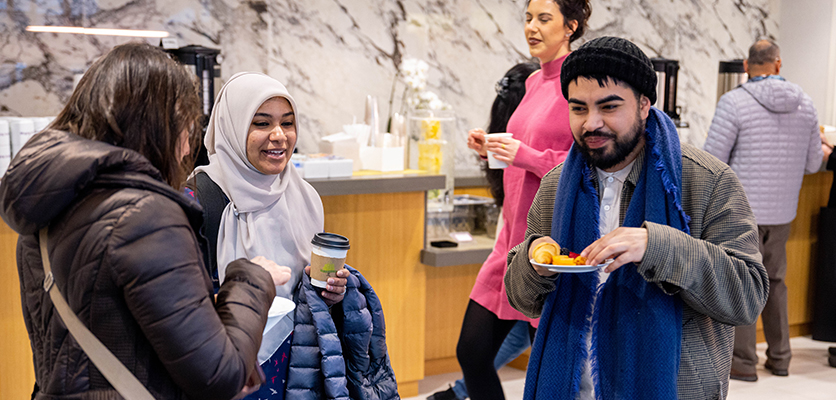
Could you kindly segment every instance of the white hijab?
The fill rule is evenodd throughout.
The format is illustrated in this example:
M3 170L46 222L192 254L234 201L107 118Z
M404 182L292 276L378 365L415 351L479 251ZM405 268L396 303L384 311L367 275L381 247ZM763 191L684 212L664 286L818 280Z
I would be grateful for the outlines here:
M220 187L230 200L222 214L217 245L217 263L220 282L224 282L227 263L240 258L252 259L257 256L263 256L292 270L291 280L285 285L276 287L277 295L289 298L309 262L314 234L324 230L324 214L321 199L313 187L302 179L290 161L279 175L266 175L258 171L248 160L246 150L248 130L259 107L266 101L275 97L288 99L298 122L298 109L294 100L280 82L263 74L252 72L242 72L231 77L221 89L211 115L204 141L209 157L209 164L195 169L194 174L203 171ZM293 148L285 153L289 157Z

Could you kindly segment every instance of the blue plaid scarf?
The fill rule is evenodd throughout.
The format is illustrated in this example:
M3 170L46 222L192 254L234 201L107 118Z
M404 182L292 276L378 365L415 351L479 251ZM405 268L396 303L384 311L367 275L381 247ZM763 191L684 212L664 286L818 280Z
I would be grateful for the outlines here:
M599 271L577 274L561 274L556 281L556 289L546 299L528 366L524 400L559 399L574 399L579 390L582 372L587 355L586 335L592 325L592 375L597 399L676 399L681 346L682 306L679 297L666 295L654 284L648 283L637 271L637 267L631 263L623 266L612 273L599 291ZM681 186L681 152L678 136L672 121L658 109L651 108L646 127L645 163L628 207L623 226L640 227L645 220L673 227L687 233L689 218L682 209ZM592 178L595 173L574 144L563 166L557 189L551 235L562 246L577 253L599 238L599 198ZM593 314L593 296L597 296L597 303Z

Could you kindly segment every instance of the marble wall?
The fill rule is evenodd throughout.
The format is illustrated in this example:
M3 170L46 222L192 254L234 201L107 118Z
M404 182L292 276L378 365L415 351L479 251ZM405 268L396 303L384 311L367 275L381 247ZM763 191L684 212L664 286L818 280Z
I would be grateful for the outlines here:
M194 44L221 49L223 79L243 70L263 71L285 83L296 99L300 113L300 152L315 152L318 137L341 131L342 125L363 117L365 95L377 96L383 115L388 115L390 94L395 93L392 110L399 111L403 84L393 82L399 63L406 57L423 58L429 65L429 87L456 110L457 120L457 175L478 175L476 159L465 145L466 129L485 126L496 82L510 66L529 57L523 32L525 0L29 0L0 0L0 115L55 116L70 95L73 75L82 72L96 58L113 46L131 39L111 37L24 32L26 25L67 25L168 30L182 45ZM617 35L633 40L650 55L680 60L678 104L683 106L682 120L691 126L686 140L700 144L708 128L716 101L717 61L743 57L749 45L759 36L776 36L778 23L772 16L777 0L594 0L586 39L604 35Z

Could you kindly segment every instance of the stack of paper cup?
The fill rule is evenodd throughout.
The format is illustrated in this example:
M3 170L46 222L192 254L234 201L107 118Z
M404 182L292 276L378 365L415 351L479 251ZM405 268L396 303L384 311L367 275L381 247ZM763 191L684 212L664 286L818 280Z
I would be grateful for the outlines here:
M493 152L489 151L487 153L488 165L490 169L503 169L508 167L508 164L502 161L496 159ZM510 138L514 135L511 133L489 133L491 134L486 134L486 138Z
M12 155L9 123L5 120L0 120L0 179L4 175L10 164Z

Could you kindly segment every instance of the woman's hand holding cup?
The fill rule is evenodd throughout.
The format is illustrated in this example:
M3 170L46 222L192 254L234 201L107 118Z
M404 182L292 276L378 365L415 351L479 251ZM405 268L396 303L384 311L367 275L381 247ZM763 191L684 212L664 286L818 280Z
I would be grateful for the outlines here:
M277 265L274 261L268 259L262 256L258 256L250 260L250 261L264 268L271 276L275 286L279 286L283 285L289 281L291 276L291 270L289 267Z
M489 168L494 169L501 169L514 164L517 152L520 147L521 141L513 138L513 133L492 133L485 136L486 142L486 151L488 155Z
M326 290L320 293L324 299L324 300L327 305L332 306L342 301L346 291L347 278L351 273L344 267L336 272L337 278L329 277L327 280ZM310 265L305 268L305 273L310 275Z

